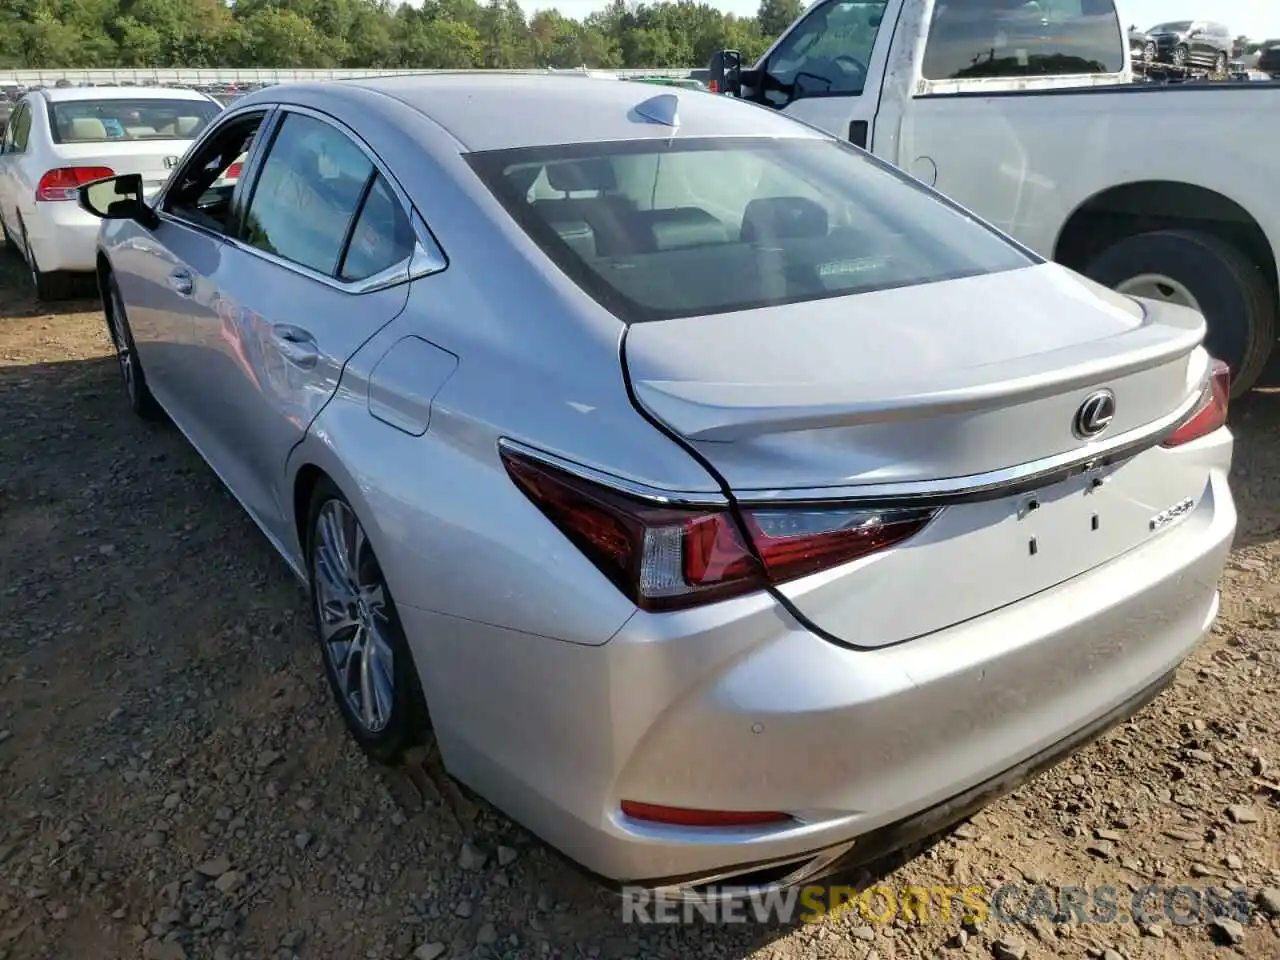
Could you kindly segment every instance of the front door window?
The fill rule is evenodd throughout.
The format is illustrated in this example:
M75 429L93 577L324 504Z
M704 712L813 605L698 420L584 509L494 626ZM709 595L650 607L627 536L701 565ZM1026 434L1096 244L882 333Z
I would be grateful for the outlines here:
M779 107L799 98L817 96L860 96L864 90L875 44L888 0L834 0L813 9L780 43L767 61L761 95L766 103Z

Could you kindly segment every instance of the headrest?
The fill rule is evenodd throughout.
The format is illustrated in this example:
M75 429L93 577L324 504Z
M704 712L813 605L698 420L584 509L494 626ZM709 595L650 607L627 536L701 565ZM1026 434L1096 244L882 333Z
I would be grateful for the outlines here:
M561 240L575 252L582 260L591 260L596 258L597 252L594 232L590 225L584 221L576 220L553 223L552 226Z
M549 185L554 189L560 191L610 191L616 189L617 183L616 176L612 162L605 158L592 158L583 160L565 161L547 165L546 170Z
M708 212L699 208L681 207L651 211L646 218L653 233L657 250L668 250L695 246L728 242L729 236L724 224Z
M825 208L813 200L802 197L755 198L746 205L741 226L740 236L741 242L754 243L809 237L822 237L828 234L828 215Z
M200 118L197 116L179 116L176 120L176 131L178 134L185 135L191 134L200 124Z
M107 139L106 127L100 119L94 118L81 118L72 118L70 125L70 139L77 140L103 140Z

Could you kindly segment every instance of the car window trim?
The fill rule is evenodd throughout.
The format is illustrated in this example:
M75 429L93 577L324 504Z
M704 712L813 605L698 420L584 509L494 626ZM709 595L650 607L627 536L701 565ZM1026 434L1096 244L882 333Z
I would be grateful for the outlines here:
M253 246L245 241L242 234L244 219L252 202L252 190L240 214L241 235L223 237L241 250L347 294L358 295L385 289L443 271L449 262L446 254L398 181L364 139L335 117L315 108L290 103L276 105L277 118L271 136L271 146L289 113L296 113L329 125L345 136L365 155L373 170L366 188L349 224L332 276ZM368 191L377 175L381 175L395 196L415 235L416 243L410 254L383 270L359 281L343 282L337 275L345 259L355 224L359 220ZM270 145L264 143L263 163L270 153ZM257 186L257 174L252 188Z

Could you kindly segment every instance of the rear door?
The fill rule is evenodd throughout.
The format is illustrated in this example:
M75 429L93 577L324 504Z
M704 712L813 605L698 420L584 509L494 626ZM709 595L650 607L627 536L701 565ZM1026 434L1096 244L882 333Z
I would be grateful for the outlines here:
M30 104L26 101L19 103L11 117L2 140L3 150L0 154L0 216L11 236L17 239L19 235L19 206L24 187L25 179L22 165L26 156L31 124Z
M329 117L300 108L286 107L261 160L251 160L254 180L236 240L225 245L210 266L208 309L196 313L189 337L190 379L211 462L244 503L273 535L287 541L285 501L281 489L287 457L336 389L347 359L370 337L399 314L407 302L409 266L415 243L409 204L392 177L353 131Z

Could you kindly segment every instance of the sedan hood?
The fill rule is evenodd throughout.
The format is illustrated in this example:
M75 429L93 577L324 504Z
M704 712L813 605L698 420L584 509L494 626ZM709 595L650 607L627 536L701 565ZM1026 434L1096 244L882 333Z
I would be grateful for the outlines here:
M1205 331L1202 316L1184 308L1124 298L1053 263L997 274L770 308L631 325L624 350L637 404L704 455L736 492L941 480L985 473L1087 448L1072 426L1084 400L1103 387L1115 395L1115 416L1098 443L1168 418L1185 405L1204 372L1205 358L1191 362Z

